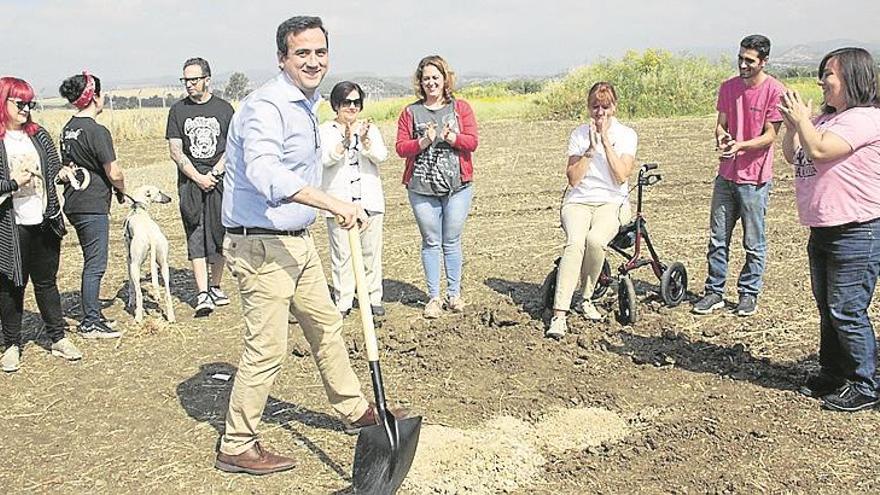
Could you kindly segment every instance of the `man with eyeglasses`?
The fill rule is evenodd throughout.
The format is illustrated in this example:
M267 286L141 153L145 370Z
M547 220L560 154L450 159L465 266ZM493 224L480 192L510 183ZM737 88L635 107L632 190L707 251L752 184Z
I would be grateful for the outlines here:
M727 273L731 234L738 219L742 225L745 262L738 279L739 300L734 312L739 316L750 316L757 311L757 298L762 288L766 257L765 219L772 182L773 146L780 125L783 119L777 106L785 86L764 71L770 52L770 40L763 35L749 35L741 41L738 56L739 75L724 82L720 87L717 104L718 117L715 130L716 148L720 153L718 174L715 179L710 212L710 235L707 254L708 270L703 297L693 306L692 311L697 314L707 314L724 307L723 296Z
M287 352L288 314L293 313L308 342L331 407L346 421L348 433L356 433L360 427L378 424L376 409L363 396L358 379L351 366L342 334L342 317L331 300L320 259L308 229L315 221L317 208L335 215L343 229L357 228L358 221L367 221L365 210L352 202L340 200L321 191L321 148L316 111L321 99L318 87L328 70L328 36L320 18L300 16L285 20L277 29L276 38L279 74L247 96L232 121L227 144L227 169L224 181L223 222L227 232L223 249L240 290L245 325L243 350L233 386L215 467L223 471L265 474L293 468L295 460L269 452L258 443L257 428L271 388Z
M209 316L216 307L229 304L229 299L220 287L225 261L222 252L222 241L225 232L221 222L221 207L223 191L221 178L225 169L226 136L234 111L230 103L211 93L211 70L207 61L201 58L191 58L184 63L181 81L187 92L187 97L175 103L169 111L166 132L171 158L177 164L180 210L186 236L188 257L191 261L198 293L194 304L196 317Z

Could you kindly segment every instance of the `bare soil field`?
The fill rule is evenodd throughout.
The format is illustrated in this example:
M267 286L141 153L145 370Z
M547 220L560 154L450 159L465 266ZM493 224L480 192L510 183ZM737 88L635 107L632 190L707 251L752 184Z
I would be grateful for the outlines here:
M388 315L378 331L388 396L425 417L418 455L401 494L770 493L879 493L880 485L880 412L829 413L795 391L808 372L817 369L818 318L810 291L806 253L807 231L797 223L791 172L779 156L768 221L769 264L757 315L741 319L725 311L702 317L691 315L689 302L667 309L657 297L658 281L647 267L635 272L640 321L628 327L615 321L616 291L610 290L598 307L609 316L601 324L570 317L570 334L559 342L542 338L547 318L541 304L540 286L565 240L558 223L566 144L574 122L497 121L481 124L481 145L476 156L475 200L465 233L464 295L470 305L464 313L430 321L421 318L425 295L419 256L419 236L400 180L402 160L395 158L383 166L386 195L385 294ZM172 243L172 283L178 323L166 325L154 297L146 323L137 326L125 311L125 260L121 225L126 208L114 206L110 264L103 289L108 315L118 320L125 336L114 342L89 342L70 334L86 357L76 364L50 357L32 296L26 300L27 343L20 372L0 376L0 485L3 493L275 493L320 494L349 492L355 437L346 436L328 405L313 362L296 325L291 325L290 354L263 415L262 438L269 448L299 460L295 470L265 477L223 474L212 467L232 382L212 378L215 373L234 374L241 348L242 323L238 295L230 276L223 281L234 302L205 319L192 319L194 289L176 204L152 208ZM663 262L682 261L690 274L689 300L703 290L710 195L717 164L711 134L714 118L635 121L640 138L639 161L659 161L664 180L647 191L645 205L649 229ZM124 143L118 149L131 186L151 181L176 198L175 173L163 140ZM81 257L74 232L64 239L60 280L65 312L73 324L78 318ZM352 360L367 393L371 397L357 314L344 322ZM737 228L730 271L737 274L743 258ZM317 223L311 233L326 256L326 228ZM731 309L736 299L734 281L726 294ZM393 141L392 124L382 124L385 139ZM613 268L623 260L612 254Z

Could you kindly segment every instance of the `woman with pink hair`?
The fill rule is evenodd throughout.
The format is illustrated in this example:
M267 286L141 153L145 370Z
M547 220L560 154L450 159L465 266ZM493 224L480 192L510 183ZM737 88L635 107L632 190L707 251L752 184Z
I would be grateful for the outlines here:
M32 121L31 111L35 108L34 91L25 80L3 76L0 80L0 251L6 254L0 258L0 315L5 350L0 358L0 367L5 373L19 370L22 350L22 323L24 292L29 279L33 280L35 298L45 325L45 331L51 342L50 350L53 355L72 361L82 359L82 354L64 334L66 328L57 284L61 239L66 231L54 184L60 165L58 153L47 131Z

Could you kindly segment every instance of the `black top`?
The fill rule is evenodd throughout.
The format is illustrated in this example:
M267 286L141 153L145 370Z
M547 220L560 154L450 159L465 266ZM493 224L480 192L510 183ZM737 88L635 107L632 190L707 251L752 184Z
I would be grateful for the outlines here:
M65 184L64 195L65 199L64 208L65 214L108 214L110 209L112 186L103 166L116 160L116 156L111 135L108 129L91 118L73 116L63 129L61 136L61 155L62 165L73 164L84 169L90 174L87 187L77 191L70 183ZM77 174L77 178L84 179L83 174Z
M168 117L165 139L181 139L183 143L183 151L197 170L201 173L207 173L219 160L225 151L228 128L234 112L233 107L226 101L216 96L212 96L207 102L199 104L194 102L188 97L175 103L171 108ZM182 172L178 171L178 184L189 180Z

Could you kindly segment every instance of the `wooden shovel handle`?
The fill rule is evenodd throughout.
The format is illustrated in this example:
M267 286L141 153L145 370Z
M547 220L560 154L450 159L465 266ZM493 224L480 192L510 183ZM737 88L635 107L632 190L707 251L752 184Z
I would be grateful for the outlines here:
M368 361L375 362L379 360L378 348L368 290L366 280L359 229L356 227L348 229L348 237L352 264L355 277L357 297Z

